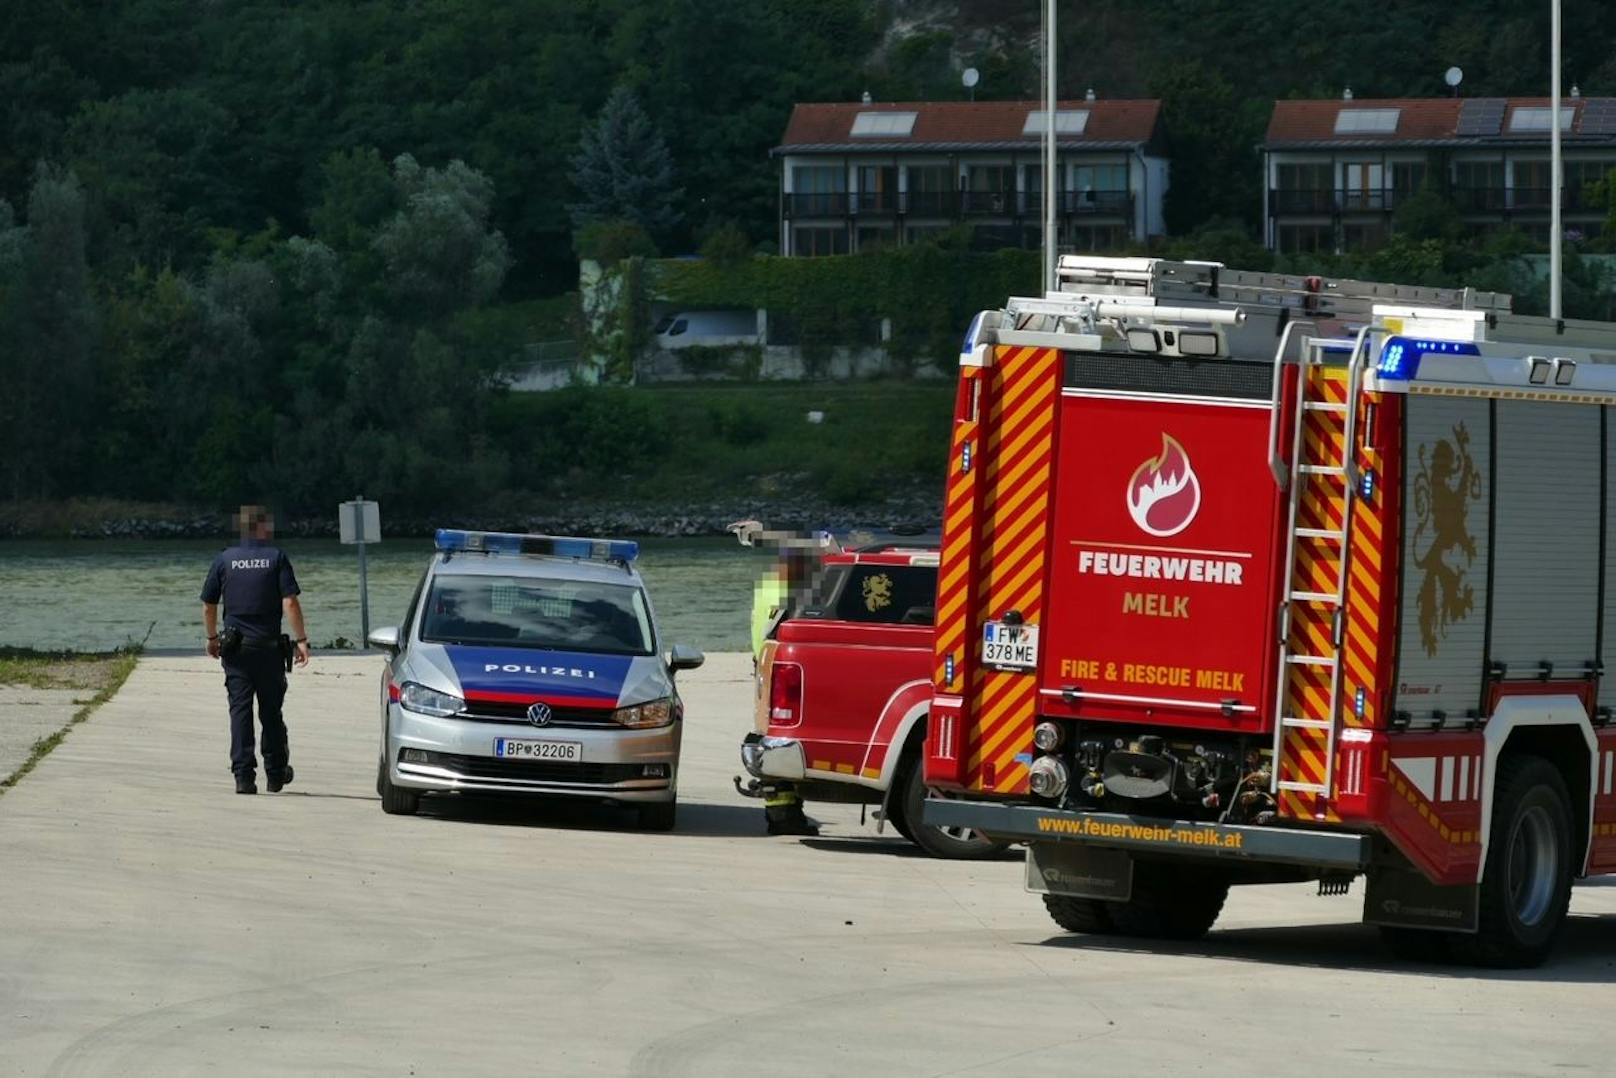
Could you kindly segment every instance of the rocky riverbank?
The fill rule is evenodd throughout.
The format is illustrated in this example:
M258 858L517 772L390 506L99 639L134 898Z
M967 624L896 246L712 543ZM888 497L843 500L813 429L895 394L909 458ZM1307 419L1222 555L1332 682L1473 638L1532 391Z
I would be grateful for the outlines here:
M927 495L907 495L861 506L838 506L817 499L784 497L665 506L570 502L552 507L511 509L480 514L451 514L435 519L391 516L382 505L383 534L391 537L428 536L438 527L449 526L491 530L556 534L643 537L692 537L725 535L725 525L740 519L759 519L771 528L798 530L826 528L839 532L856 529L887 529L905 532L935 532L940 524L941 500ZM0 538L148 539L227 538L236 532L229 513L174 506L67 503L55 506L0 507ZM328 517L283 518L276 523L282 536L320 538L337 536L335 513Z

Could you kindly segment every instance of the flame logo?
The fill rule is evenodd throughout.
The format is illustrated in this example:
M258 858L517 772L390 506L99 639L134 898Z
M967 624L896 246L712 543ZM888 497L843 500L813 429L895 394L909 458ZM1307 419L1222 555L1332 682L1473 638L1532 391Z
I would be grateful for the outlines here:
M1175 535L1187 528L1197 514L1201 500L1200 484L1183 447L1172 437L1163 432L1161 454L1140 464L1128 482L1127 505L1132 519L1144 531L1153 536L1164 537Z

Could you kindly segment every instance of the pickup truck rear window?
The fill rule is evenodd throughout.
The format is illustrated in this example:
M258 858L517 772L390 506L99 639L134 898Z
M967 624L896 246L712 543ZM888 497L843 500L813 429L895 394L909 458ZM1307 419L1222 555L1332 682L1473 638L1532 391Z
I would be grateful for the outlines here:
M937 572L936 566L901 566L870 564L854 564L849 569L828 606L829 616L839 620L869 623L931 625L934 619Z

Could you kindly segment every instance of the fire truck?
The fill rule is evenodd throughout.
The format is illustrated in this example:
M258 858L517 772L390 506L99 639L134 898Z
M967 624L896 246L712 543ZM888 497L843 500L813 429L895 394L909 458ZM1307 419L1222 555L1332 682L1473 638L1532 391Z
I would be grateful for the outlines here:
M1544 960L1566 918L1573 878L1616 871L1616 679L1604 676L1616 644L1616 423L1616 325L1513 315L1508 295L1234 271L1214 263L1063 257L1058 290L977 315L962 349L940 558L932 696L925 748L926 821L1027 843L1027 883L1065 930L1193 939L1211 928L1232 884L1317 880L1321 894L1346 894L1361 876L1364 915L1400 954L1522 967Z

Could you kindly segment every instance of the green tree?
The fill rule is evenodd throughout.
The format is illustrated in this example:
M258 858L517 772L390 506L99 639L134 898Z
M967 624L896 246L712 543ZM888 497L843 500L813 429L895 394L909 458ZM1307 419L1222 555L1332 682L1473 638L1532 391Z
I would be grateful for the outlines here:
M593 123L584 132L572 164L571 178L581 198L569 207L576 228L601 220L632 221L653 236L668 234L682 219L676 204L684 193L675 184L672 158L663 137L641 107L633 90L621 85L613 91Z

